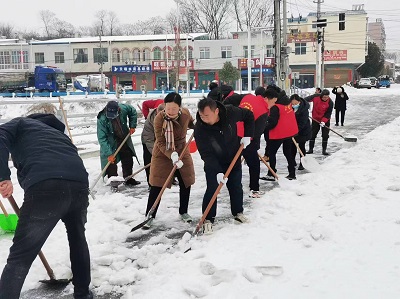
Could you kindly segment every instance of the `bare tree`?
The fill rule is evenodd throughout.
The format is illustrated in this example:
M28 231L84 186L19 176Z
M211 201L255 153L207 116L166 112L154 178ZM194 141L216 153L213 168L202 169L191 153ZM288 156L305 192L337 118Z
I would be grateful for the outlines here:
M248 27L265 27L271 22L273 14L272 8L273 6L273 0L234 0L232 4L234 13L234 18L237 24L238 30L243 31L247 30Z
M55 22L56 17L55 13L49 10L42 10L40 11L39 12L40 18L42 21L44 25L45 35L47 38L51 38L52 36L53 26L54 20Z
M201 30L210 34L211 38L215 39L219 39L222 32L228 23L228 17L230 12L231 4L231 0L186 0L181 3L181 9L184 9L190 17L194 20Z
M57 19L54 22L53 26L54 36L56 38L67 38L74 37L75 35L75 29L73 25L65 21L64 21Z
M116 33L118 26L119 21L117 16L115 12L113 11L109 11L108 14L109 33L110 36L112 36Z
M13 37L14 29L12 25L8 24L1 24L0 22L0 36L3 36L7 38L11 38Z
M94 21L94 26L96 33L95 35L99 35L104 36L105 34L107 22L107 14L108 14L106 10L99 10L101 11L97 11L95 15L96 19L95 23Z
M201 27L197 22L197 20L193 18L191 10L189 10L184 6L180 8L180 15L179 22L180 32L184 32L188 33L192 32L198 32L202 31ZM168 31L173 32L174 27L176 27L178 23L178 18L177 11L178 10L174 9L167 14L166 19L167 24L168 28Z

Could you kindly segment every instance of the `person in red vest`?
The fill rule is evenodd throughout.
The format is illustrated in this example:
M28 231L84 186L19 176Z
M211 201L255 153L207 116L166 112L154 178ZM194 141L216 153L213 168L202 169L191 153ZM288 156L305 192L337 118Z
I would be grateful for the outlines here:
M312 121L312 134L311 138L309 142L309 149L307 154L313 154L313 150L315 143L315 139L318 134L321 126L322 130L322 155L330 155L327 151L327 146L329 135L329 131L328 127L330 126L330 120L334 105L332 101L329 96L330 92L326 89L324 89L321 94L316 94L303 98L308 102L313 102L312 115L313 120Z
M254 198L258 198L265 193L259 190L260 167L260 163L258 155L258 149L260 149L260 140L261 136L264 132L266 126L268 114L268 106L266 101L261 95L257 96L250 94L246 94L243 98L240 103L239 107L244 108L249 110L253 113L255 122L255 126L254 135L250 145L246 147L243 151L243 156L245 159L249 169L250 185L249 183L250 190L249 197Z
M268 153L270 166L276 173L276 154L281 145L283 144L283 153L287 160L289 174L285 177L290 180L296 180L295 169L295 160L291 153L292 143L292 137L298 134L298 128L294 112L289 98L284 91L275 86L269 86L263 96L268 100L269 111L270 109L267 127L269 131L269 151ZM262 179L269 181L275 181L274 177L269 170L267 176Z
M151 109L156 109L159 105L164 103L164 100L162 99L156 99L154 100L147 100L142 103L142 110L143 116L144 116L146 120L148 116Z

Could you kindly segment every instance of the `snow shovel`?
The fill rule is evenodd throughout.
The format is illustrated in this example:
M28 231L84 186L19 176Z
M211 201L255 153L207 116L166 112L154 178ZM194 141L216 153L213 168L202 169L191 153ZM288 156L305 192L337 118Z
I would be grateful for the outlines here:
M260 159L267 167L269 171L270 171L277 181L279 180L279 178L277 174L275 172L265 160L258 152L258 155Z
M18 216L14 214L8 214L0 199L0 207L3 213L4 214L0 214L0 227L3 231L7 232L12 233L15 231L18 220Z
M325 127L339 136L345 140L345 141L350 142L357 142L357 137L345 137L337 132L331 128L325 125ZM311 119L319 124L320 124L322 123L318 121L312 117L309 116Z
M192 235L195 236L197 235L205 220L205 219L214 203L215 202L220 191L224 185L224 183L220 182L211 199L203 214L194 231ZM240 156L243 150L244 146L245 145L241 144L238 150L223 177L225 179L228 177L235 164L237 160Z
M44 266L50 279L48 280L39 280L39 282L49 285L63 287L69 284L71 280L72 279L56 279L54 273L44 255L42 251L40 250L38 254L38 255ZM20 210L12 195L8 198L8 199L13 209L18 217L20 214Z
M162 188L154 203L150 209L145 220L134 227L132 228L130 232L133 232L144 226L147 223L153 218L154 211L161 200L162 195L172 179L177 168L177 167L178 166L174 165ZM179 160L181 160L182 159L192 140L194 136L194 131L186 143L186 144L180 156L179 155Z
M121 180L114 180L110 182L110 185L113 187L117 187L123 183L124 183L142 171L150 167L151 163L148 163L148 164L142 167L136 171L132 174L128 176L122 180L122 177Z
M91 187L89 188L91 195L92 193L92 191L97 183L104 174L111 163L110 160L102 170L98 177L96 179L93 183ZM113 156L115 158L121 149L122 147L130 136L131 136L129 132L123 141L122 141L120 145L114 153ZM93 194L92 197L94 198Z
M305 157L294 137L292 137L292 140L295 145L301 156L301 162L305 168L306 170L313 171L318 171L320 167L319 163L312 157L308 155L306 156Z

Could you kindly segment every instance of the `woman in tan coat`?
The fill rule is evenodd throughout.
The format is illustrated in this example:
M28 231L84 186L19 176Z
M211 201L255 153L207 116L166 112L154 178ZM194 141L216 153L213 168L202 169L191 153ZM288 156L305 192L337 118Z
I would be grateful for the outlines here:
M182 160L178 160L186 144L186 136L188 128L194 129L193 119L188 109L181 107L181 96L176 93L170 93L164 98L165 108L162 112L158 113L154 121L155 142L152 154L150 173L150 184L151 186L148 199L146 214L147 215L155 201L175 164L178 166L175 174L179 181L180 195L180 200L179 213L183 221L190 222L193 220L187 212L188 208L191 186L195 183L194 165L189 150L186 150ZM156 215L158 207L157 205L150 221L143 227L149 229ZM171 188L171 181L167 187Z

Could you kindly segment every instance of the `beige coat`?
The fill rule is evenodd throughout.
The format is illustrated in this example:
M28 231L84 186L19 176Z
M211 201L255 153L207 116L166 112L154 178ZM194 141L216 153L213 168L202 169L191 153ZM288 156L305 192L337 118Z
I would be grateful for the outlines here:
M162 187L164 184L173 167L171 158L172 150L166 150L166 141L163 129L162 128L164 120L163 117L163 113L158 113L154 121L155 142L152 154L149 183L153 186ZM194 128L193 119L189 112L186 108L182 108L182 113L177 120L178 124L174 123L173 125L175 148L175 150L180 156L186 143L186 137L188 128ZM183 166L179 170L186 187L193 185L195 181L195 177L193 161L188 147L182 160ZM171 183L168 186L169 189L171 187Z

